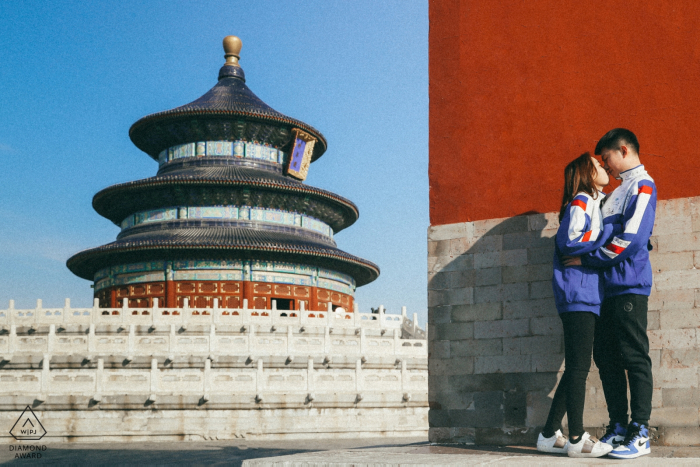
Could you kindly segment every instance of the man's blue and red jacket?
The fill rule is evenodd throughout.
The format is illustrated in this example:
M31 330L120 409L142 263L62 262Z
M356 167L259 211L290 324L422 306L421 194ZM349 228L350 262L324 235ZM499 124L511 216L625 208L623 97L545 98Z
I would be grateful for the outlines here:
M613 225L611 240L600 248L581 256L582 264L587 267L598 268L602 274L605 298L626 294L650 295L652 283L652 271L649 259L649 252L652 248L649 241L654 225L657 196L657 191L653 180L646 171L643 164L620 174L623 183L604 201L602 209L604 225Z

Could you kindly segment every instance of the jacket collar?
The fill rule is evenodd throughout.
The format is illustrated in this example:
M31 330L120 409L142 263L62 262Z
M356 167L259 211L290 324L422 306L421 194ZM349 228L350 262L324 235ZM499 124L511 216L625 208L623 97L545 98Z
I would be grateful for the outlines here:
M644 173L646 173L644 166L641 164L633 168L620 173L620 176L622 179L624 181L633 179Z

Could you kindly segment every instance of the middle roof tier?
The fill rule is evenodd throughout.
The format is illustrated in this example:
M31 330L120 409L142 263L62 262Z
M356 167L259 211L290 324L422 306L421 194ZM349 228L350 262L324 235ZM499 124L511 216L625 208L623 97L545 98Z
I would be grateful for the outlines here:
M252 206L294 212L312 217L326 223L336 233L353 224L358 219L359 211L353 202L334 193L307 185L284 175L278 166L260 161L251 161L228 158L187 158L162 168L157 176L111 186L100 191L93 197L93 207L101 215L118 225L128 216L140 211L177 206L219 206L223 205Z

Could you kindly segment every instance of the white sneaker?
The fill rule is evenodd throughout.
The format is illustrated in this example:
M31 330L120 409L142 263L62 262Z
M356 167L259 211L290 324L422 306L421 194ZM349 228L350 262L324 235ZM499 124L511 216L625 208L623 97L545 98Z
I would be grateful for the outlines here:
M540 433L537 441L537 450L541 452L565 454L568 451L569 443L567 439L560 430L557 430L553 436L549 438L545 438L542 433Z
M612 451L612 446L606 443L603 443L594 438L587 432L585 432L577 443L574 444L570 442L568 444L568 456L576 458L591 458L600 457L605 455Z

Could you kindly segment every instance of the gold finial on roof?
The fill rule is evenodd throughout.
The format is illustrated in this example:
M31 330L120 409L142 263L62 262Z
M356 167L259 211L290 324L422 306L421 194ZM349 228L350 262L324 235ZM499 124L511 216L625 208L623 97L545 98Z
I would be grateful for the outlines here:
M231 35L227 36L223 39L223 46L225 53L226 62L225 65L234 66L239 67L240 52L242 47L242 43L239 37Z

